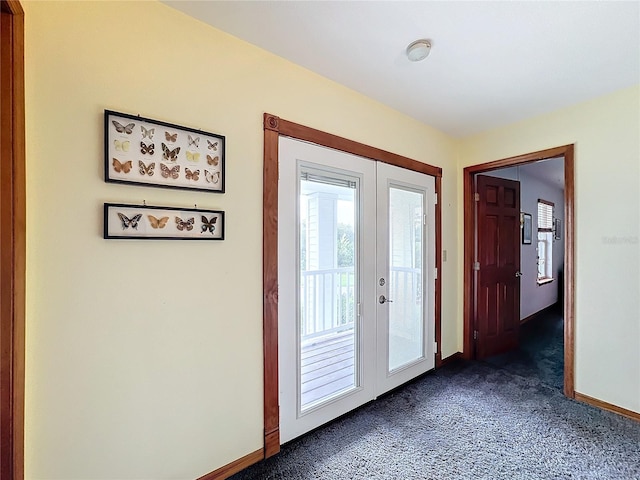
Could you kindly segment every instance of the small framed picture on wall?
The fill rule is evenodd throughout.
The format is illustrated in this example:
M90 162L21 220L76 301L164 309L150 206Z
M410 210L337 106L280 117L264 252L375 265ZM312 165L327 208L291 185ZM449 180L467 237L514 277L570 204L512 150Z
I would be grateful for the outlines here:
M531 214L522 213L522 218L521 222L522 228L522 244L532 244L532 218Z
M554 240L561 240L561 220L557 217L554 221L553 232L554 230Z

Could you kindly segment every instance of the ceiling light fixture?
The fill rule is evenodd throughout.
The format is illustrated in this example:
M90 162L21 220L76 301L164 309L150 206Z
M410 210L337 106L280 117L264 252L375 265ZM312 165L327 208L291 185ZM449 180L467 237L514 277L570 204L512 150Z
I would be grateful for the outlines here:
M424 60L430 53L431 48L431 44L429 40L423 39L419 39L409 44L406 50L406 54L409 60L413 62Z

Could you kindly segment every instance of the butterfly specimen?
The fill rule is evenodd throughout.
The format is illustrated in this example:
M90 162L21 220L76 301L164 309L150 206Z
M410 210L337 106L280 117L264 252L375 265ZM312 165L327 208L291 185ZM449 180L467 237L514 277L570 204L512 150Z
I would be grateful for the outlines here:
M178 147L172 150L171 150L163 143L162 142L163 158L168 161L174 162L177 160L179 151L181 147Z
M200 172L200 170L191 171L189 168L185 168L185 178L188 180L198 181Z
M211 142L211 141L207 139L208 147L210 150L217 151L218 145L219 142Z
M193 138L191 135L188 135L188 145L191 146L198 148L200 139L200 137Z
M151 140L152 140L155 130L155 128L147 129L143 126L141 125L142 138L144 139L145 137L150 139Z
M200 153L187 151L185 152L187 160L194 162L198 162L200 157Z
M211 157L213 156L207 155L207 163L210 165L217 166L219 162L219 156Z
M162 177L167 178L172 177L170 178L176 179L179 177L180 165L176 165L171 168L170 168L164 164L160 164Z
M122 142L116 139L115 141L114 139L114 144L117 151L122 151L126 152L129 151L130 145L130 141L122 141Z
M129 173L132 168L132 161L120 162L118 159L114 158L112 164L114 169L117 173L121 173L121 172L126 174Z
M213 216L209 221L206 216L201 216L202 225L201 228L201 233L205 233L207 230L211 233L213 234L215 229L215 225L214 225L217 221L218 217L217 216Z
M146 154L153 155L154 153L155 144L153 143L145 144L145 143L141 141L140 144L140 150L142 154Z
M151 215L147 215L149 221L152 228L157 229L163 229L166 225L169 219L168 215L159 219Z
M186 230L190 232L193 228L194 223L196 218L192 217L187 220L186 221L181 218L176 216L175 219L176 224L176 228L181 231Z
M205 175L205 178L208 183L218 183L220 175L220 172L216 172L214 173L210 172L207 170L204 171Z
M156 166L155 162L151 163L147 166L141 161L139 161L139 171L140 175L144 175L153 176L154 174L155 164Z
M172 143L177 141L177 137L178 135L177 133L171 134L170 133L165 131L165 135L166 141L171 142L173 142Z
M142 217L142 214L137 214L133 217L129 218L121 212L116 212L121 221L123 230L127 229L130 227L137 230L138 224Z
M131 123L125 126L115 120L112 120L112 124L113 124L117 132L120 133L131 134L133 131L134 126L135 128L135 123Z

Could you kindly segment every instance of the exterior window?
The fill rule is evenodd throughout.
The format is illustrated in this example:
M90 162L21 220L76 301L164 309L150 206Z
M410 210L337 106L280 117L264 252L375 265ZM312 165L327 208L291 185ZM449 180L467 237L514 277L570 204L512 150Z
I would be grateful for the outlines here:
M537 212L538 216L537 223L538 227L537 236L537 264L538 266L537 279L538 284L543 284L553 280L552 262L553 254L553 212L554 204L539 198Z

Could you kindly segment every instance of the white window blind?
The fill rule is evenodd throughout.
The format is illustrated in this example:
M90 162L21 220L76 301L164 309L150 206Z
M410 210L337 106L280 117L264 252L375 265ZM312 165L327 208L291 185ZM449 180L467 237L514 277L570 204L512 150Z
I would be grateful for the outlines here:
M538 230L547 231L551 231L553 227L553 204L549 202L538 200Z

